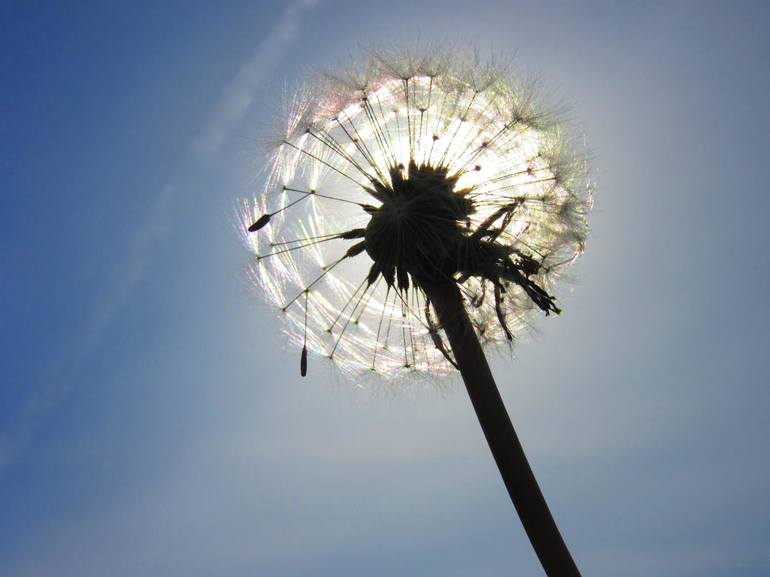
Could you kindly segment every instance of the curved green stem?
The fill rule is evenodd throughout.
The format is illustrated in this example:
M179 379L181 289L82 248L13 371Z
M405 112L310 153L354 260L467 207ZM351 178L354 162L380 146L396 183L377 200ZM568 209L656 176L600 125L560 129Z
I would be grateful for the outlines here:
M423 287L434 307L439 321L446 334L472 403L487 441L509 494L532 545L548 577L581 577L578 570L561 536L535 478L502 400L483 351L466 311L459 289L453 282Z

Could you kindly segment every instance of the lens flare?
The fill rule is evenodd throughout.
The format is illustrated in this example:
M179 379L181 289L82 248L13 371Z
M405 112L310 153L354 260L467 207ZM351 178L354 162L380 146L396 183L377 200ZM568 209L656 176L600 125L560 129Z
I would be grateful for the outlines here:
M472 323L483 346L510 344L536 311L560 312L551 293L554 282L584 248L591 197L585 159L575 152L557 116L538 109L532 91L515 83L504 71L461 56L376 56L342 75L323 79L294 96L262 195L241 203L238 225L253 256L248 275L267 300L281 310L290 342L302 349L302 373L307 369L307 351L331 359L355 381L372 372L390 378L407 373L435 375L454 371L453 358L423 285L443 277L459 285Z

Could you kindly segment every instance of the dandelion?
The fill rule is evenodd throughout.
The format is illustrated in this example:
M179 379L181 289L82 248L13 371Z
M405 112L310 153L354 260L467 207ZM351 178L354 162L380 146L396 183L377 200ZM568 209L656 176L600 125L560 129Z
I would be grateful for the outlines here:
M531 315L561 313L552 291L553 283L584 249L590 193L585 161L574 152L558 118L539 109L532 90L514 83L503 70L468 57L403 54L372 56L364 65L320 81L293 97L262 196L243 203L240 218L245 240L255 256L248 272L267 299L282 311L288 337L301 350L300 371L306 376L309 352L329 358L356 383L372 374L392 383L407 375L461 374L507 489L548 576L579 574L544 501L500 397L482 349L509 344L528 326Z

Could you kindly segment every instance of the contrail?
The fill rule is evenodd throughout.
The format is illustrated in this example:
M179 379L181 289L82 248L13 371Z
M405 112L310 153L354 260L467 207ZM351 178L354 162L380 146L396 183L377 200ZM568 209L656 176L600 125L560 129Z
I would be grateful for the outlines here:
M174 223L168 208L175 193L173 177L159 194L136 233L130 240L126 255L112 272L112 281L104 296L93 305L84 323L42 375L38 389L10 421L0 435L0 474L30 440L44 419L70 390L67 377L72 374L92 349L121 308L128 302L132 294L141 283L155 247ZM261 81L276 68L296 37L302 15L305 10L317 4L319 0L297 0L291 3L273 29L258 47L250 59L243 64L235 78L225 88L208 121L190 146L199 154L212 154L217 152L247 113Z
M304 11L317 4L319 0L295 0L288 8L273 30L258 47L250 59L243 64L238 74L231 83L224 88L220 101L211 115L207 124L193 142L193 147L199 154L213 154L221 148L230 133L239 125L253 101L255 93L261 81L278 66L291 45L297 34L301 17Z

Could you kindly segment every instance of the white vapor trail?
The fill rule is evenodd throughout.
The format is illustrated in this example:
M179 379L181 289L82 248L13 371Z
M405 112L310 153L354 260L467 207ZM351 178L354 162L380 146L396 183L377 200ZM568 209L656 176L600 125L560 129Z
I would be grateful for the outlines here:
M39 423L57 404L70 388L62 381L74 370L93 347L122 306L129 300L131 294L142 281L154 246L162 239L169 227L168 207L175 192L174 186L168 184L156 198L145 219L132 238L127 254L120 261L120 266L113 269L109 286L103 298L93 305L80 330L64 347L55 361L46 368L42 380L43 384L0 435L0 469L8 464L34 433Z
M224 90L219 103L210 117L208 122L193 143L193 148L200 154L214 154L221 148L230 133L239 125L252 103L256 90L263 79L277 67L289 48L297 33L301 16L305 10L317 4L319 0L295 0L289 6L278 23L272 31L258 47L250 59L243 64L237 76Z
M70 389L67 381L94 346L119 311L129 300L133 292L141 283L155 247L173 223L168 209L176 187L169 183L156 198L145 219L129 243L127 255L112 272L112 281L104 296L94 304L80 329L69 341L58 356L44 372L37 390L0 433L0 474L30 440L44 419L57 405ZM296 36L303 12L318 3L318 0L295 0L288 7L273 29L258 47L250 59L243 64L233 81L226 86L208 121L190 145L198 154L209 155L217 152L248 111L261 81L277 67Z

